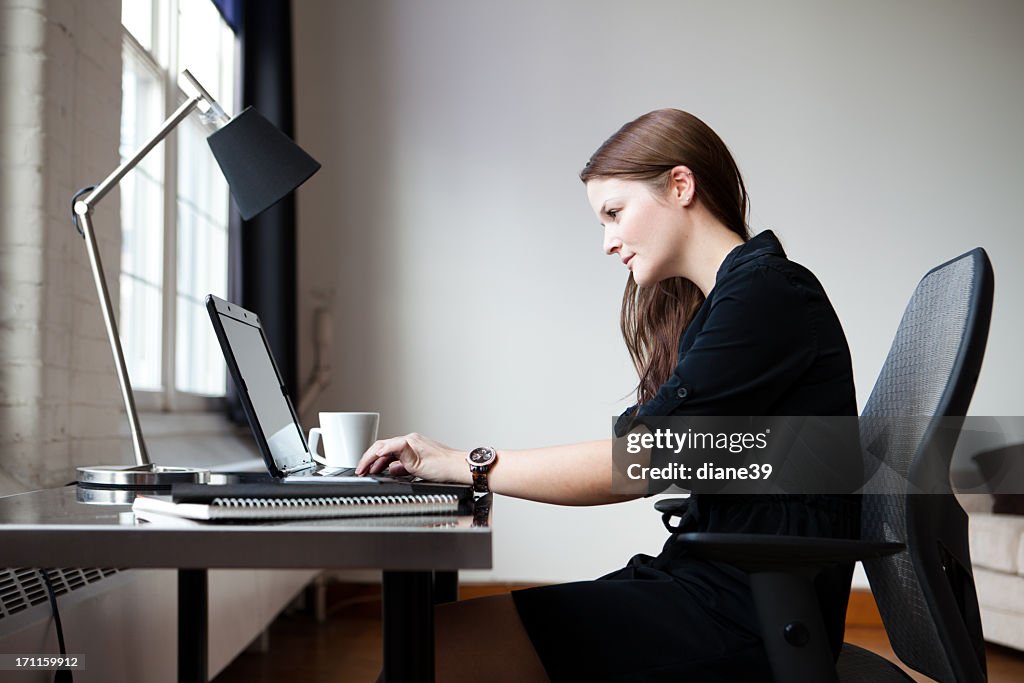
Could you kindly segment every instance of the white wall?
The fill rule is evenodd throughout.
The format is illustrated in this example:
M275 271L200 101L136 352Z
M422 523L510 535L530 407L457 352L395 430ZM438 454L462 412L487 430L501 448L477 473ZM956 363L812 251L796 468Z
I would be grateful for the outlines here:
M177 681L177 571L162 569L123 570L57 597L67 652L84 656L86 669L74 675L79 683L145 682L158 683ZM208 571L209 607L208 675L211 680L230 664L318 572L314 570L213 570ZM45 601L0 619L0 653L60 653L50 605ZM52 672L38 672L34 675L22 673L0 676L0 680L22 683L43 683L54 680Z
M83 241L70 221L70 198L77 188L105 177L118 163L119 107L121 93L120 10L119 0L99 0L85 4L71 0L3 0L0 4L0 89L4 93L0 114L0 308L0 494L67 483L77 465L91 464L123 449L118 431L124 417L115 372ZM94 222L113 300L118 301L120 222L117 192L97 208Z
M343 3L295 0L297 138L324 166L299 193L302 373L311 367L311 301L327 302L336 313L333 383L314 408L382 411L382 434L416 430L463 448L492 443L506 449L605 437L635 382L616 322L625 271L601 252L602 234L575 175L596 147L623 123L653 108L672 106L700 115L728 142L742 168L752 198L754 230L775 229L793 259L808 265L822 280L844 324L852 348L860 402L866 399L913 286L929 268L979 244L988 249L997 275L996 306L985 366L973 405L974 414L1023 415L1021 317L1013 302L1024 290L1019 222L1024 150L1018 115L1024 108L1024 4L1016 2L679 2L380 0ZM565 509L502 498L496 508L495 569L474 576L491 580L566 580L592 577L619 566L634 552L656 553L665 535L649 500L596 509Z

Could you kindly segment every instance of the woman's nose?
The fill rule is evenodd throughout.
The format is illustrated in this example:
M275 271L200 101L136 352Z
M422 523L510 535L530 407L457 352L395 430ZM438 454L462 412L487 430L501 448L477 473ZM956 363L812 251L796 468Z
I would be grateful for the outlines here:
M606 229L604 239L604 251L606 255L610 255L620 250L622 246L622 242L618 237L611 234L609 230Z

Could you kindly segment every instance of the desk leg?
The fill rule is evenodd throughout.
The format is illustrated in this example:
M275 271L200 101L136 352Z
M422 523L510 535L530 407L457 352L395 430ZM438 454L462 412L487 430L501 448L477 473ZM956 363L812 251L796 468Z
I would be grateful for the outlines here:
M178 683L206 683L208 679L208 612L207 569L178 569Z
M434 572L434 603L439 604L449 602L456 602L458 599L458 570L454 571L438 571Z
M434 683L434 671L433 571L384 571L382 586L383 636L383 680L387 683Z

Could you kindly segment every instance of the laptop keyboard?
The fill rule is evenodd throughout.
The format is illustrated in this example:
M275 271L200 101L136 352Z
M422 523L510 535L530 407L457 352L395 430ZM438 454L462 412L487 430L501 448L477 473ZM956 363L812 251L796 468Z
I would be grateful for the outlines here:
M315 473L315 476L334 477L344 477L357 476L355 467L337 467L329 468L325 467ZM395 476L384 474L366 475L370 478L384 481L411 482L415 480L414 476L410 474Z
M356 476L356 469L353 467L334 467L328 468L326 467L317 471L316 474L320 476Z

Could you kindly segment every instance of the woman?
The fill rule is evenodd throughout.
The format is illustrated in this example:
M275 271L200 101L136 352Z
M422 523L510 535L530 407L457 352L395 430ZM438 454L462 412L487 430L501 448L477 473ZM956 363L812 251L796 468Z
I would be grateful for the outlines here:
M776 237L768 230L750 239L747 226L748 198L741 175L727 147L706 124L684 111L657 110L626 124L597 150L581 173L590 204L604 228L604 253L619 257L631 273L622 301L621 328L638 373L637 404L624 413L615 431L622 434L636 417L682 415L856 415L856 402L849 350L842 328L819 282L808 270L788 260ZM748 681L771 679L746 575L727 564L699 561L674 547L671 536L659 556L636 555L625 567L597 580L537 588L437 607L437 669L439 681L483 680ZM635 498L611 492L611 440L524 451L475 452L483 465L467 464L467 455L416 433L375 442L359 462L359 473L411 473L431 480L471 482L474 476L497 493L551 503L593 505ZM693 494L679 530L854 537L859 533L859 506L843 496L738 496ZM852 564L821 573L816 585L834 653L841 647Z

